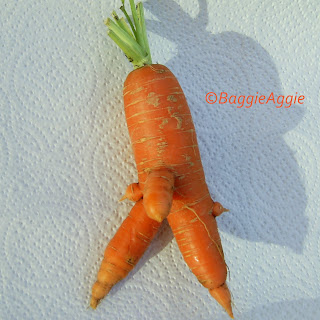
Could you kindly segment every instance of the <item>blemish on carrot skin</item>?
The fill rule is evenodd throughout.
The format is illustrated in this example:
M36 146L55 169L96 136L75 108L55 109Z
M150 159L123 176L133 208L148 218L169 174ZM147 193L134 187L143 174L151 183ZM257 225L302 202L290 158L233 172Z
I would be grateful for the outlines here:
M162 108L161 108L149 110L141 112L138 112L128 117L127 116L127 120L129 120L135 117L136 117L150 113L154 113L160 111L160 110L169 109L166 107Z
M177 124L176 129L180 129L182 128L182 124L183 120L180 116L179 112L176 112L172 113L172 111L174 108L170 106L169 108L168 106L168 111L171 117L175 118L177 120Z
M130 91L126 92L129 93L130 92L130 95L136 94L137 93L145 89L143 88L145 87L140 87L134 90Z
M154 139L158 139L159 137L160 136L157 136L153 137L146 137L136 140L132 142L132 145L137 144L143 143L150 140Z
M168 177L164 176L159 176L159 177L164 179L170 182L170 179Z
M166 148L168 146L168 142L166 141L162 141L158 143L157 144L158 148Z
M177 121L177 125L176 129L181 129L182 127L182 121L183 121L181 117L178 116L178 113L174 113L173 115L172 113L172 117L174 117Z
M148 240L150 241L151 239L147 236L144 234L140 232L137 233L144 237Z
M138 100L137 100L131 103L126 105L125 108L126 109L130 107L131 106L135 105L139 103L143 103L144 101L144 99L140 99Z
M134 266L135 259L132 257L131 257L127 259L126 262L128 264L132 266Z
M149 119L142 119L135 122L130 125L128 125L128 128L130 128L134 126L141 125L139 124L148 122L150 123L152 121L156 121L165 119L165 117L157 117L155 118L151 119L153 120Z
M144 85L147 85L154 82L166 80L164 79L176 79L175 76L164 76L162 77L161 77L153 79L143 82ZM128 90L126 89L132 85L125 85L123 89L123 92L128 92L125 90Z
M190 221L190 223L194 223L198 221L199 220L198 217L195 218Z
M151 65L149 65L149 68L153 71L157 73L163 73L167 71L166 69L161 69L163 68L158 69Z
M147 97L146 101L147 103L156 107L158 107L160 103L159 102L159 95L158 95L154 92L150 92Z
M150 239L149 241L142 237L138 235L136 237L142 241L148 244L149 242L150 244Z
M167 97L167 101L169 101L176 102L177 100L177 98L173 95L168 95Z
M157 157L160 159L162 155L168 146L168 143L165 141L157 143Z
M160 129L163 129L166 124L168 124L168 119L166 118L162 120L162 122L159 126Z

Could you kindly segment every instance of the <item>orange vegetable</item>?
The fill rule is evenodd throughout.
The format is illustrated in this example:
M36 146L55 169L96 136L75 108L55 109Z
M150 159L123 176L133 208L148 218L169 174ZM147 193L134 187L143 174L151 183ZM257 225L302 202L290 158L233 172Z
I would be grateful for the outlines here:
M125 81L123 91L125 114L137 168L139 182L129 186L124 197L137 202L131 212L107 247L98 276L98 280L93 287L91 305L94 309L97 304L109 291L113 285L125 277L145 251L163 219L167 218L184 259L201 284L208 289L212 297L217 300L231 317L233 317L230 293L226 283L227 268L215 218L227 210L219 203L212 200L206 183L194 126L189 108L182 89L173 73L165 66L152 63L145 29L142 4L140 3L135 7L133 0L130 1L133 23L123 7L121 7L129 22L131 29L113 12L114 22L108 18L106 23L109 28L109 35L121 48L134 66L135 70L130 73Z
M139 200L133 207L129 215L124 221L110 242L105 250L104 258L97 276L97 280L93 286L90 306L95 309L102 298L109 293L111 287L128 275L128 274L134 267L142 256L160 227L161 224L151 219L146 215L143 205L142 200Z

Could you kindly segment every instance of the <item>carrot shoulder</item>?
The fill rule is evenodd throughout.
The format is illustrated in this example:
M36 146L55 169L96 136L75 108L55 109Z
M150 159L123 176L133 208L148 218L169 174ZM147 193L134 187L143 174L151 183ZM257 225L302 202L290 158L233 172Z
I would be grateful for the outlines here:
M113 13L114 21L109 19L105 22L109 29L108 34L124 52L135 68L126 78L123 91L125 114L137 169L139 182L129 186L124 197L137 202L131 212L107 247L97 280L92 291L91 307L96 307L97 303L108 293L112 286L127 275L145 251L163 219L167 218L181 252L185 261L198 280L221 305L232 318L231 295L226 283L227 269L216 220L217 216L226 211L221 204L212 200L206 182L192 116L182 89L176 77L168 68L160 64L152 64L152 61L145 28L143 8L141 1L136 7L133 0L130 0L132 20L127 13L123 4L122 9L130 25Z

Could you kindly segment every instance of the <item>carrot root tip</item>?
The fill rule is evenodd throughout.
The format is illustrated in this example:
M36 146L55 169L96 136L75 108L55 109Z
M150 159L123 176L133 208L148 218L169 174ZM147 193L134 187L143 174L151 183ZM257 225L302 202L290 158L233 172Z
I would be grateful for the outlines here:
M126 198L127 200L127 198L126 194L122 196L121 199L118 200L118 202L121 202L125 200Z
M99 300L95 299L96 298L91 297L90 303L90 307L95 310L97 307L99 303Z
M225 310L232 320L234 318L232 309L232 305L231 294L228 288L226 283L223 284L223 285L217 288L209 289L209 291L211 295Z

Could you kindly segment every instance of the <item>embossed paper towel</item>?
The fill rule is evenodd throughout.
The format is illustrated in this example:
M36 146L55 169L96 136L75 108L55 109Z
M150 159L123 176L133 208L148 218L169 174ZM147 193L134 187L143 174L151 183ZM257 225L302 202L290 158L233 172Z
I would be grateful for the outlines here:
M0 174L1 230L0 319L227 319L227 316L187 268L166 223L146 254L132 273L112 290L96 311L87 309L91 289L106 245L133 204L118 202L127 185L136 180L136 172L123 111L122 90L123 82L131 67L122 53L107 36L103 21L122 1L72 1L27 0L23 1L1 1ZM232 292L236 319L320 319L319 244L319 163L320 159L319 130L320 75L319 68L319 1L287 0L275 2L263 1L147 0L145 4L148 33L154 62L166 64L177 76L185 92L193 115L210 192L231 211L218 218L226 258L230 271L229 285ZM261 94L290 95L305 95L304 103L285 108L256 103L250 108L237 108L234 104L212 105L205 102L205 95L210 91L239 95Z

